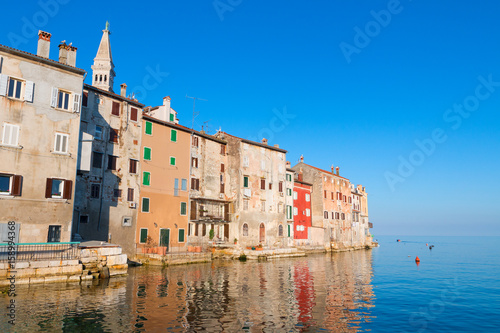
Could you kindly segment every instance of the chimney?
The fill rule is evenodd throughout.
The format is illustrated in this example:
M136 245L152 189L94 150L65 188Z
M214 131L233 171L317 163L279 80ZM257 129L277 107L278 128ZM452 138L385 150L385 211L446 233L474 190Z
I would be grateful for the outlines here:
M335 169L336 171L336 175L339 175L339 169L338 165Z
M77 48L71 45L71 43L70 43L67 48L67 65L75 67L76 65L76 54Z
M290 161L286 161L286 166L287 168L291 168L291 162Z
M38 37L39 35L37 51L37 56L43 57L45 58L49 58L50 48L50 43L51 35L50 33L39 30Z
M304 158L303 155L301 155L300 160L301 164L302 163L304 162Z
M303 171L302 166L299 170L298 179L298 181L303 181Z
M275 149L276 148L279 148L279 144L274 144Z
M65 42L66 41L62 41L62 43L58 46L59 48L59 62L65 64L67 64L67 57L68 51L67 46Z
M171 110L170 109L171 101L171 97L169 96L167 96L163 98L163 105L167 107L167 111Z
M261 142L262 142L262 143L267 145L268 144L268 140L265 138L263 138Z
M127 97L126 96L127 85L124 83L120 85L121 89L120 91L120 95L123 97Z
M332 163L331 168L332 174L334 174L334 167Z

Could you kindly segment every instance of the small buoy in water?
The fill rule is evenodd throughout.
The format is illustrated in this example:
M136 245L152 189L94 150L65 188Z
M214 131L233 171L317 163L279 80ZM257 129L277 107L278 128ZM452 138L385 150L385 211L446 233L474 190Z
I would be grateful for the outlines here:
M426 243L426 246L428 246L428 243Z
M418 256L415 258L415 262L418 263L420 262L420 260Z
M400 239L397 239L397 242L400 242Z

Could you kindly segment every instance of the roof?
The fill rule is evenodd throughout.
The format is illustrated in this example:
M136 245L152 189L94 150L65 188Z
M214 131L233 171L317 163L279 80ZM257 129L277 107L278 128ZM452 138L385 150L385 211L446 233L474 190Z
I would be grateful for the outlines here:
M142 118L146 120L149 120L156 123L174 128L175 128L184 132L190 133L193 131L192 130L187 128L187 127L173 123L160 120L154 117L147 115L143 113Z
M323 169L318 168L304 163L302 162L303 165L310 167L326 174L330 176L333 176L341 178L346 180L350 180L349 179L338 175L333 173L330 170L330 172Z
M2 51L22 57L27 58L31 60L43 63L50 66L56 67L60 69L66 70L73 73L81 75L85 75L86 71L82 69L72 66L47 58L43 57L27 52L13 48L0 44L0 51Z
M245 143L247 143L253 145L262 147L268 149L284 153L287 153L287 150L282 149L277 147L271 146L266 144L253 141L245 139L232 135L229 134L225 132L219 132L224 134L240 140Z
M103 33L99 46L95 59L103 60L107 60L111 62L112 64L112 57L110 43L109 36L110 32L107 28L103 31Z
M294 181L294 185L296 183L304 184L302 185L307 185L312 187L313 185L313 184L303 181L302 181L295 179Z
M142 104L135 100L121 96L121 95L99 88L93 86L88 84L84 84L84 89L94 90L95 91L104 95L106 95L112 98L118 99L135 105L142 109L144 106L144 104Z

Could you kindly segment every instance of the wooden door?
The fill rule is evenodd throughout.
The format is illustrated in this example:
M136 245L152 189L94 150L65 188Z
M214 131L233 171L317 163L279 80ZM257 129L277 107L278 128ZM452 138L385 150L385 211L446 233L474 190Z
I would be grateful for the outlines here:
M263 223L261 223L260 226L259 238L259 242L265 242L265 227Z

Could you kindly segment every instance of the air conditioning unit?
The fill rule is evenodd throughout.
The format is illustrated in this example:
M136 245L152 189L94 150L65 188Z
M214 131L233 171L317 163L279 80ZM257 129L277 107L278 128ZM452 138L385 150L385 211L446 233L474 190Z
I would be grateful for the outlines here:
M224 199L224 194L222 193L220 193L219 196L220 199Z
M136 209L137 207L137 203L133 202L129 202L129 208L131 208Z
M282 192L280 192L280 196L283 197L284 195L284 193Z

